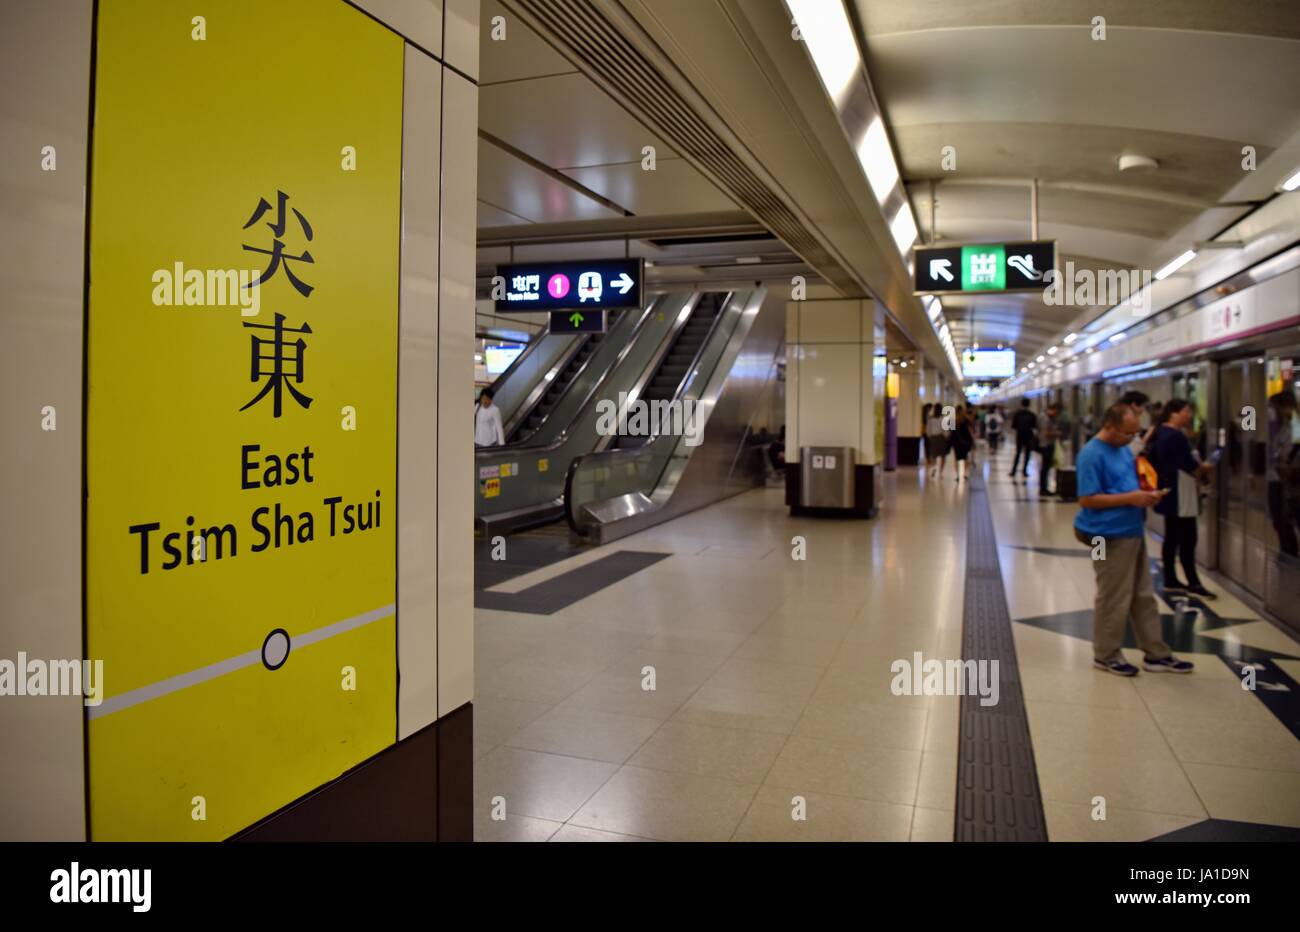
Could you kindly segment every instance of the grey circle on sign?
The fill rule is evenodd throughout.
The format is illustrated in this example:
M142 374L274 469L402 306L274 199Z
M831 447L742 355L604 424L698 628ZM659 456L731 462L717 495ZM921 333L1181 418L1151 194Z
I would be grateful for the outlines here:
M263 643L261 654L263 664L270 670L277 670L286 662L290 649L290 639L286 630L278 628L270 632Z

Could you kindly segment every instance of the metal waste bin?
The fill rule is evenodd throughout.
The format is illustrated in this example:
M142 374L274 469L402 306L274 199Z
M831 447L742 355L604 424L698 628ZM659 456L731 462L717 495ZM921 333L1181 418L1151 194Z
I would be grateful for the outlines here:
M855 452L853 447L802 447L800 456L801 498L800 504L807 507L852 508L854 504L854 466Z

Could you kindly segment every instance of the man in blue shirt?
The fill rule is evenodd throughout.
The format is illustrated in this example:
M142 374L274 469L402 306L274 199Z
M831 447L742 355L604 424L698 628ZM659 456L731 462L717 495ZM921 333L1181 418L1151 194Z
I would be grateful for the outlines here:
M1144 653L1143 668L1151 672L1191 673L1193 664L1173 658L1170 646L1163 641L1160 616L1147 563L1143 510L1158 503L1166 491L1141 491L1134 458L1128 446L1141 427L1130 405L1114 404L1106 411L1100 432L1080 452L1076 464L1080 511L1074 523L1076 538L1094 550L1093 564L1097 587L1094 611L1094 663L1097 668L1123 676L1135 676L1139 669L1126 661L1121 650L1129 617L1131 616L1137 643Z

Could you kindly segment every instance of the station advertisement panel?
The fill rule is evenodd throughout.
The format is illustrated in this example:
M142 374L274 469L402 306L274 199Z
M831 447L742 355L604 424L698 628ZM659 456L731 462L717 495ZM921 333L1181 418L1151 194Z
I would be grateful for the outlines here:
M103 661L103 701L87 708L90 826L93 840L225 839L394 743L396 732L396 434L403 43L399 36L340 0L215 0L181 13L172 0L100 0L98 11L90 197L85 529L87 656Z

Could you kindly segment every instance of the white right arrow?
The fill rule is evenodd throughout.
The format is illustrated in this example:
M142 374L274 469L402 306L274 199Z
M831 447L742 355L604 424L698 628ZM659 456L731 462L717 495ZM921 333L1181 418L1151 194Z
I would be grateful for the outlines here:
M621 294L626 294L635 284L634 280L630 278L626 272L623 272L618 279L612 280L610 283L611 287L615 287L619 289Z
M951 282L955 279L949 270L952 261L947 259L930 259L930 275L932 279L942 279L947 282Z

